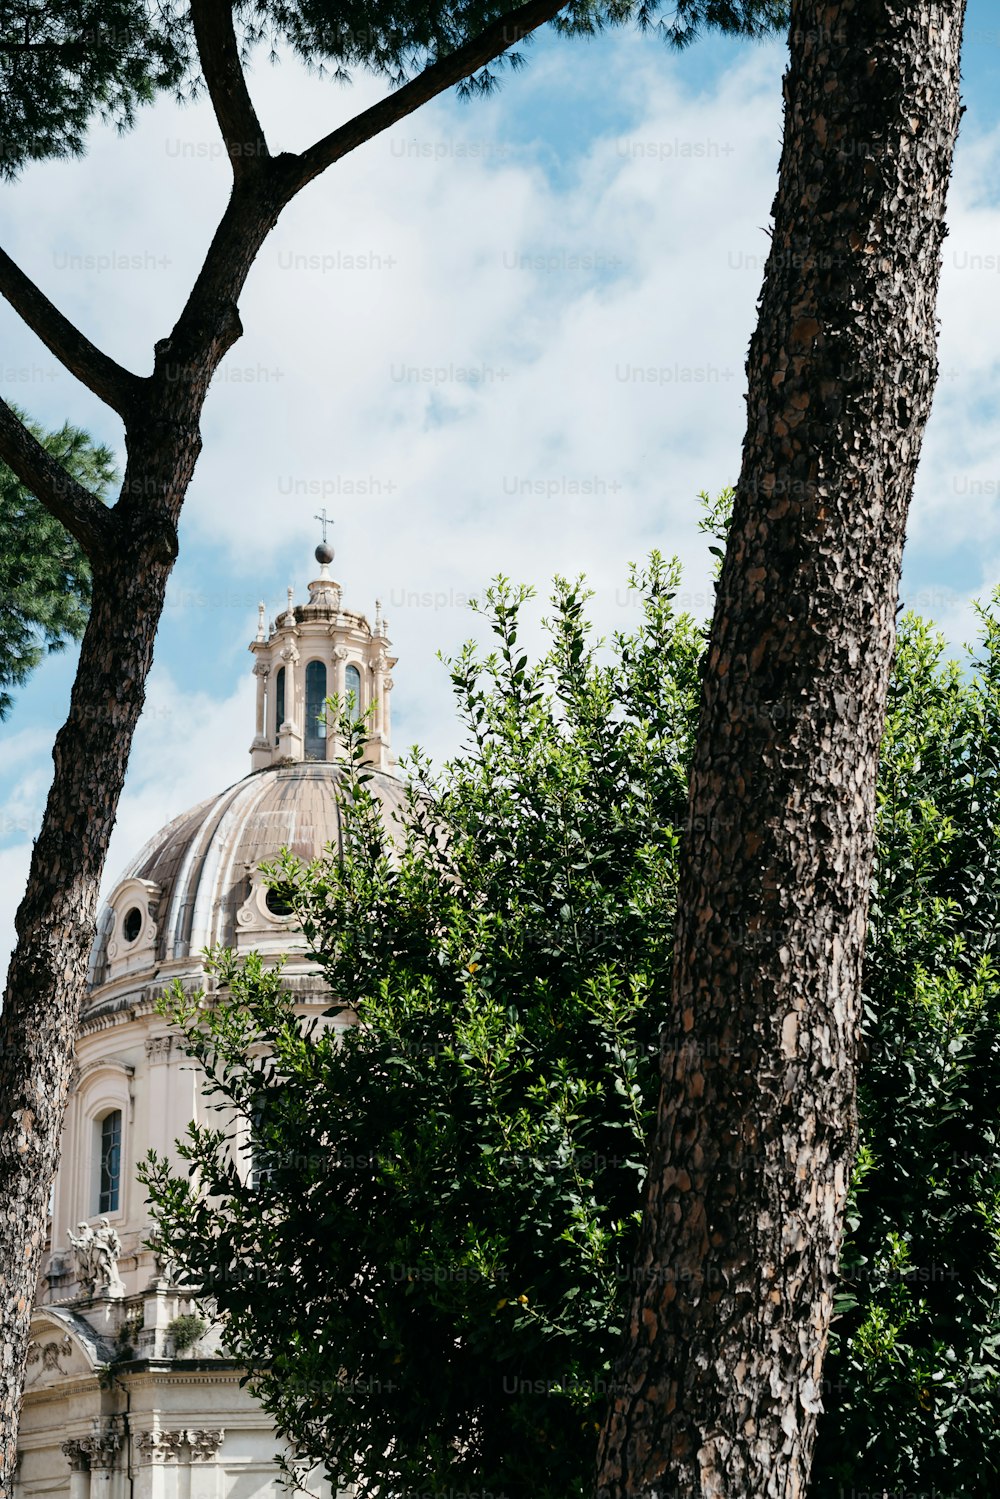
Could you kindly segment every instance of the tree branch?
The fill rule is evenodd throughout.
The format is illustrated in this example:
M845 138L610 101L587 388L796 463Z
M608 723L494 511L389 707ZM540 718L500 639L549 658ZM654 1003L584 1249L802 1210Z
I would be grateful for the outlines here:
M256 159L248 152L241 171L234 160L234 188L198 276L170 336L158 343L153 383L167 379L167 363L190 369L193 384L205 390L219 362L241 333L237 302L257 253L289 201L327 167L497 57L563 10L567 0L532 0L505 13L469 41L425 69L415 79L299 154L284 153L256 161L261 170L248 171ZM216 71L213 97L223 133L242 127L261 130L246 90L232 72L240 66L232 26L231 7L220 0L192 0L207 55ZM230 40L223 47L222 28L226 28ZM262 132L259 137L261 150L266 153Z
M550 20L565 6L567 0L532 0L507 12L460 47L426 68L414 79L291 159L287 168L289 188L285 202L328 167L357 147L405 117L423 104L469 76Z
M142 380L100 350L76 328L4 251L0 248L0 293L66 369L126 420L142 388Z
M111 513L106 506L67 472L36 439L4 401L0 400L0 457L38 500L76 539L92 561L97 561L110 551L113 525Z
M232 6L227 0L191 0L191 13L200 60L209 94L235 178L241 176L269 157L267 143L247 87L234 30Z

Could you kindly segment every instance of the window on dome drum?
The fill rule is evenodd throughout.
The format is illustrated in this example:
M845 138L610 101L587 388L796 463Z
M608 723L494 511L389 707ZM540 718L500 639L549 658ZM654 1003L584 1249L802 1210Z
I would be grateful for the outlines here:
M305 680L305 751L307 759L325 759L325 744L327 731L324 704L327 693L327 673L325 664L320 661L310 661L306 667Z
M261 1137L267 1133L268 1100L265 1096L260 1098L252 1105L250 1113L250 1133L248 1144L250 1163L247 1181L251 1191L259 1191L271 1178L277 1164L277 1158L275 1154L266 1150Z
M100 1121L98 1213L103 1214L119 1211L120 1202L122 1114L120 1110L113 1110Z
M132 944L139 936L142 925L142 914L138 907L133 907L128 910L123 919L122 930L125 941Z
M360 673L357 667L353 665L348 665L345 670L345 697L349 700L352 721L357 721L361 713L361 680Z
M275 686L275 745L279 743L280 728L285 716L285 667L280 667L276 673Z
M267 908L273 915L281 917L287 916L293 913L292 903L282 889L278 888L268 888L265 897L265 904Z

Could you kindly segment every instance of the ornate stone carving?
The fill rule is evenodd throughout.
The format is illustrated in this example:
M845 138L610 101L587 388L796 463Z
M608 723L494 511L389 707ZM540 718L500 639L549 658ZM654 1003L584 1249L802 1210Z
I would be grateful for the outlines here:
M253 669L253 674L258 677L265 679L269 676L271 669L269 665L262 661L257 661Z
M108 1469L112 1468L121 1445L121 1437L118 1431L110 1428L102 1432L97 1432L81 1439L79 1444L81 1451L89 1461L91 1468Z
M61 1450L69 1462L71 1470L78 1472L85 1471L89 1465L89 1457L80 1439L71 1439L61 1443Z
M76 1257L78 1279L89 1296L121 1297L126 1289L118 1271L117 1262L122 1250L122 1245L117 1231L111 1227L106 1217L102 1218L96 1231L85 1221L78 1225L79 1232L76 1236L70 1230L69 1240Z
M161 1242L158 1232L154 1231L149 1237L148 1246L153 1253L155 1272L155 1279L168 1285L177 1285L181 1278L178 1274L176 1262L171 1253Z
M280 654L281 659L293 665L297 664L300 658L298 650L293 643L289 642L281 649Z
M146 1056L152 1062L166 1061L169 1057L173 1046L173 1037L168 1035L148 1038L145 1043Z
M62 1372L60 1360L71 1355L73 1348L72 1340L67 1332L60 1341L50 1341L43 1344L37 1341L29 1342L26 1359L27 1365L31 1367L41 1362L42 1371Z
M136 1439L141 1459L148 1463L164 1462L179 1459L184 1445L186 1434L184 1430L162 1430L138 1432Z
M207 1461L214 1458L222 1442L224 1435L224 1429L188 1429L186 1433L187 1439L192 1451L192 1458L196 1460Z
M40 1356L43 1370L61 1372L60 1365L60 1359L69 1355L72 1351L73 1345L69 1334L65 1334L60 1342L53 1341L43 1344L35 1342L29 1345L27 1361L30 1365L38 1362Z

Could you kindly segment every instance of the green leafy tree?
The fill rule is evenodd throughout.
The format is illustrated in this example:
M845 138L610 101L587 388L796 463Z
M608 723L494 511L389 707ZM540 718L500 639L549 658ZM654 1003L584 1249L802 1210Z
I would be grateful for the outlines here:
M231 1156L230 1123L192 1128L184 1147L191 1178L154 1159L146 1169L159 1231L193 1282L218 1299L233 1352L248 1364L265 1405L303 1453L373 1496L406 1488L502 1490L514 1499L590 1493L595 1433L614 1381L613 1357L638 1276L633 1267L641 1183L658 1094L657 1031L669 994L677 865L702 637L670 604L678 574L655 557L643 579L645 624L603 654L588 641L580 589L558 589L551 655L530 667L515 630L524 595L503 584L488 596L499 649L484 662L469 648L450 666L467 742L436 781L415 761L407 826L386 831L357 761L344 781L344 862L285 863L272 877L297 910L332 991L356 1023L343 1037L302 1031L275 968L216 955L219 994L206 1010L178 993L165 1002L216 1096L248 1125L259 1166L255 1186L244 1181ZM929 1491L987 1497L1000 1477L995 1438L1000 1281L1000 978L994 968L1000 914L1000 625L986 610L983 653L970 677L944 658L942 642L914 615L902 621L880 779L877 863L866 971L859 1156L812 1493ZM707 529L725 529L729 493L711 507Z
M1000 626L996 603L981 612L982 646L970 675L946 658L942 637L913 615L903 620L881 754L875 869L862 1017L864 1045L859 1080L861 1138L824 1399L829 1414L821 1421L813 1492L825 1499L856 1489L990 1496L1000 1490L1000 1456L995 1437L1000 1405L1000 703Z
M85 554L75 540L33 496L6 465L0 462L0 720L8 715L12 701L9 689L21 685L47 653L62 649L69 640L79 640L87 621L92 578ZM67 424L52 434L30 421L26 425L39 442L83 487L103 498L117 477L110 449L94 444L86 432Z
M486 596L499 649L484 661L469 647L450 665L468 747L435 781L417 760L405 826L387 831L355 759L344 788L345 860L280 870L281 889L300 913L331 990L357 1019L344 1035L302 1033L283 993L279 971L217 955L215 972L225 1001L204 1011L178 993L175 1012L208 1076L250 1124L258 1170L246 1185L230 1156L227 1128L195 1128L184 1150L213 1199L154 1160L148 1172L169 1250L227 1314L227 1346L253 1368L264 1403L302 1451L366 1493L482 1490L541 1499L586 1492L623 1314L657 1084L656 1049L671 948L678 826L683 817L702 637L691 620L671 608L678 573L655 555L644 578L645 622L605 659L589 640L581 589L560 582L553 601L551 654L533 667L518 642L518 612L527 595L502 582ZM340 730L361 750L364 729L343 718ZM262 1037L268 1052L259 1064L249 1060Z

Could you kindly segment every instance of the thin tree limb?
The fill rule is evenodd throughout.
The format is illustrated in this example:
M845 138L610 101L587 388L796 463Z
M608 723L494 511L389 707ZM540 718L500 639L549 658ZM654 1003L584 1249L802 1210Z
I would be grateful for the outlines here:
M248 90L234 30L232 5L225 0L191 0L191 15L204 78L235 178L253 170L269 157L266 139Z
M0 457L38 500L76 539L93 562L107 555L111 548L113 525L111 513L105 505L68 473L62 465L43 447L4 401L0 400Z
M286 153L257 162L263 171L236 174L233 194L219 223L197 279L169 338L158 344L158 368L170 361L175 368L198 367L205 387L222 357L241 334L237 302L257 253L287 203L327 167L462 80L552 19L564 6L567 0L533 0L509 11L449 55L426 68L416 78L299 154ZM196 0L202 8L218 7L220 0ZM205 341L205 326L213 327L213 339ZM232 65L239 65L233 38ZM246 93L246 107L253 111Z
M327 168L357 147L404 118L423 104L469 76L549 21L565 6L566 0L532 0L507 12L464 44L426 68L414 79L294 157L285 159L289 188L286 201Z
M0 293L66 369L126 420L142 389L142 379L124 368L98 348L64 315L5 252L0 248Z

